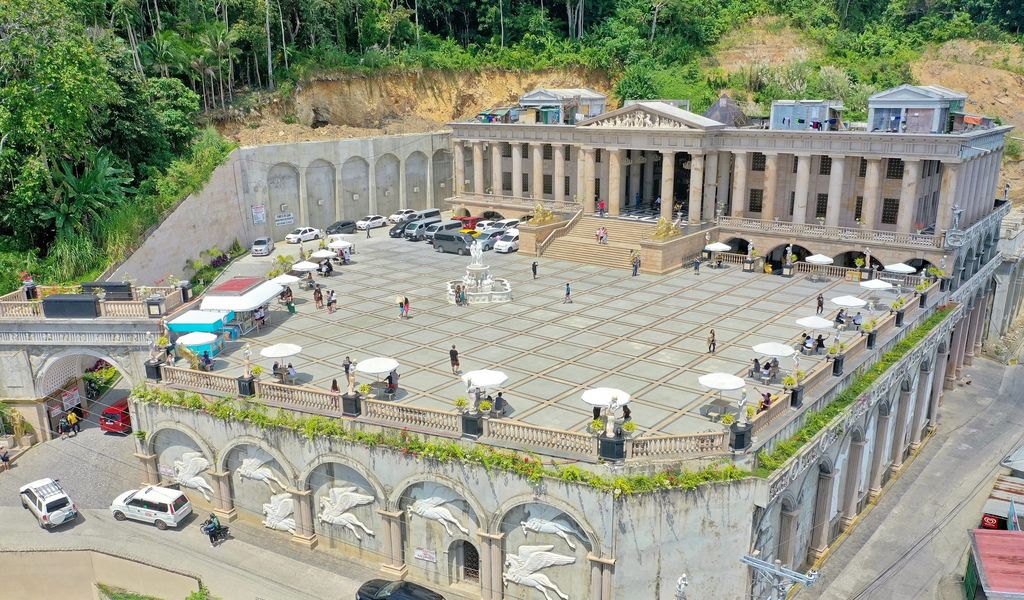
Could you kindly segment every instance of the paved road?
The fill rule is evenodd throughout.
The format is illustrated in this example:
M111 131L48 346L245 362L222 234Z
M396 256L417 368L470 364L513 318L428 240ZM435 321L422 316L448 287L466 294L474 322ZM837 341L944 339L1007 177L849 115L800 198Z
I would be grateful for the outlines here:
M1024 419L1019 410L1020 389L1024 389L1024 366L1006 367L984 360L978 360L968 369L974 384L960 387L944 396L939 430L876 505L826 561L816 586L798 591L797 598L837 600L928 599L959 600L964 592L956 586L966 564L967 530L978 526L981 508L999 469L997 462L1024 440Z

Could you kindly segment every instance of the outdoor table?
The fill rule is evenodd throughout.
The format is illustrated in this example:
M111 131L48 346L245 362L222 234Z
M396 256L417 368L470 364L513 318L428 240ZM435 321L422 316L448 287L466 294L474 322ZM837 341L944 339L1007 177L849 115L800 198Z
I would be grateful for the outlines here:
M714 413L714 417L719 419L727 413L732 405L732 401L721 398L716 398L706 405L708 417Z

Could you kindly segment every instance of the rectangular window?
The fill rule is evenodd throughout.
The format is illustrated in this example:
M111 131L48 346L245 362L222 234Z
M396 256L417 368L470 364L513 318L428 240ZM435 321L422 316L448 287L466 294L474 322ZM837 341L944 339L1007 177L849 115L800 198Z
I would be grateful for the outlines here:
M595 163L601 163L602 161L602 150L600 149L595 149Z
M815 213L815 218L824 218L827 216L828 194L826 193L819 193L817 195Z
M568 162L571 158L571 146L564 146L563 152L564 154L564 160Z
M895 198L883 198L882 207L881 224L887 224L894 225L897 223L899 207L899 200Z
M529 185L530 175L527 173L522 173L522 190L525 196L529 191Z
M764 154L760 153L754 153L751 162L751 171L765 171L766 165L766 158Z
M832 158L828 156L821 156L819 166L819 175L830 175L832 166Z
M763 189L750 189L749 191L748 212L762 213L763 193Z
M525 159L529 158L529 145L525 144L519 144L519 145L521 149L521 155L523 159Z
M863 196L857 196L855 203L855 208L854 212L855 220L861 220L862 216L863 200Z
M792 169L792 173L797 174L800 157L795 155L793 156L792 165L793 163Z
M512 188L512 172L502 172L502 190L506 192L511 192Z
M552 187L552 176L546 173L543 177L543 194L553 194Z
M503 157L510 158L512 155L512 151L511 144L507 143L500 143L501 149L501 154Z
M570 197L570 177L565 175L564 180L564 194L566 198Z
M902 179L904 172L904 163L901 159L895 158L887 159L886 170L886 179Z
M790 193L789 206L789 214L791 217L794 213L795 207L795 191L794 191Z
M859 172L858 176L862 178L866 176L867 166L867 159L862 158L860 162L859 168Z
M553 150L551 144L544 144L543 147L543 159L547 160L551 160L553 155Z
M596 198L600 198L602 193L601 190L601 180L602 179L599 178L595 179L595 194Z

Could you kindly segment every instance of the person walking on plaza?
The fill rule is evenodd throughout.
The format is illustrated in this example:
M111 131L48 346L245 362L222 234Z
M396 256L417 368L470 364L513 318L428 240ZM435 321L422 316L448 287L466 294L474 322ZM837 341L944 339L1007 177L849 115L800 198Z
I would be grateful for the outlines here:
M334 290L328 290L327 301L327 309L329 314L333 313L335 309L336 302L336 298Z
M816 298L816 315L822 315L824 308L824 299L823 295L819 293Z
M366 239L370 239L371 237L371 229L369 225L370 224L367 224L366 231Z
M399 311L399 315L400 319L406 317L405 310L405 305L404 300L400 299L398 301Z
M568 303L573 303L571 296L571 290L570 283L566 281L565 288L565 295L563 300L563 304Z
M700 269L700 260L699 258L695 258L693 262L693 271L695 275L699 275Z
M406 319L410 318L410 302L407 296L404 299L404 311L405 317Z
M318 283L313 292L313 297L316 309L321 309L324 307L323 298L323 293Z
M640 255L638 253L634 253L632 259L632 276L634 277L638 276L638 273L641 263Z
M453 344L449 352L452 371L453 374L458 374L460 368L459 355L455 345Z
M77 436L81 429L80 420L79 416L76 414L75 410L70 410L67 417L71 432L73 432Z
M531 268L533 279L537 278L538 265L538 261L533 261L531 267Z
M69 423L66 416L62 416L58 423L58 432L61 438L64 439L68 437L69 427Z
M707 341L708 341L708 353L714 354L716 350L716 341L715 330L712 328L709 333Z

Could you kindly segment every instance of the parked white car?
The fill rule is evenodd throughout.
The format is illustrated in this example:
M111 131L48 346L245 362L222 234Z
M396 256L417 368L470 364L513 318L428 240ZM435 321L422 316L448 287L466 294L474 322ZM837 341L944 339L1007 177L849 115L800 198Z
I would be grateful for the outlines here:
M18 490L22 506L33 514L42 528L49 528L73 521L77 516L77 508L58 481L46 477L23 486Z
M115 498L110 507L113 516L116 520L121 521L132 519L155 524L157 528L162 530L168 527L177 527L192 511L192 505L186 496L178 490L156 486L149 486L141 489L127 491Z
M495 228L512 229L516 228L521 221L518 219L506 219L497 221L490 225L491 228Z
M396 224L400 222L408 221L411 217L415 215L416 211L413 209L402 209L397 212L391 215L387 219L389 223Z
M262 237L254 240L251 246L251 256L269 256L275 248L273 240L268 237Z
M482 232L491 227L495 222L494 220L482 220L477 223L475 227L476 231Z
M382 215L369 215L356 222L356 229L363 230L387 226L387 220Z
M505 231L504 235L494 244L494 250L498 253L507 253L519 251L519 232L515 229L510 229Z
M285 236L286 243L294 244L306 241L321 239L324 235L322 231L316 228L310 227L300 227L302 228L297 228Z

